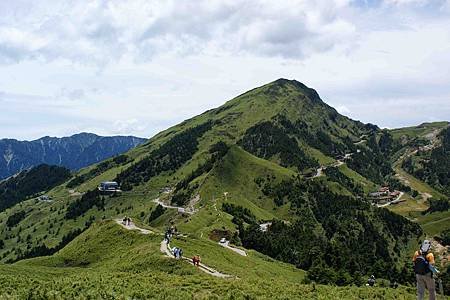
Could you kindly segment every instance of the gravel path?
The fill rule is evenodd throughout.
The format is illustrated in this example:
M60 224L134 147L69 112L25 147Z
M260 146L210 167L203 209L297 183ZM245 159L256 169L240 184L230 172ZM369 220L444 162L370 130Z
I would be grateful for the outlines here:
M226 274L224 274L202 263L201 262L198 268L202 271L210 275L221 278L229 278L233 277L233 276ZM166 241L162 241L160 247L160 251L166 255L168 257L174 258L173 254L170 249L170 245L168 245ZM182 259L192 264L192 263L191 259L186 257L182 257Z
M115 222L124 228L128 230L136 230L141 231L139 232L146 235L152 233L154 233L153 232L147 229L140 228L138 227L132 222L128 225L123 224L122 220L120 219L116 219Z
M229 245L229 241L228 241L224 243L219 243L221 242L217 243L221 246L231 250L242 256L247 256L247 253L243 250L239 248L234 247Z
M204 272L210 275L221 278L229 278L233 277L233 276L226 274L224 274L202 263L201 262L198 268ZM116 219L115 222L124 228L128 230L137 230L141 233L147 235L154 232L149 230L138 227L133 223L129 225L124 225L122 221L122 219ZM164 241L162 241L160 247L160 251L166 255L167 257L174 258L173 254L170 250L170 245L169 245ZM191 264L192 264L191 259L190 259L186 257L181 258Z

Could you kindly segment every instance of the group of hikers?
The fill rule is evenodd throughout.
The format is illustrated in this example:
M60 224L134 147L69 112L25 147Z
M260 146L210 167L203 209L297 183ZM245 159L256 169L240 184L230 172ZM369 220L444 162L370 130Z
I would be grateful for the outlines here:
M164 242L168 245L169 245L171 238L178 233L177 228L172 224L166 231L164 235ZM173 247L175 248L169 249L176 259L179 259L183 257L183 252L182 248L177 247ZM201 260L200 255L195 255L192 257L192 261L193 265L199 267L200 265Z
M415 252L413 257L414 271L416 277L417 293L417 300L424 300L425 289L429 291L429 300L436 300L436 289L435 278L439 272L434 265L435 265L435 261L433 253L431 251L431 242L428 240L424 240L420 247L420 249ZM172 223L165 233L164 237L164 241L168 246L173 235L178 233L177 229ZM171 248L170 250L176 259L183 258L183 250L178 247ZM201 259L199 255L194 255L192 258L193 265L199 267L200 265ZM375 286L376 281L374 275L371 275L368 280L366 285L371 287ZM127 226L131 225L133 221L128 217L123 218L123 224ZM397 288L399 283L394 282L389 285L393 288Z
M166 231L164 237L164 242L165 240L167 244L169 244L172 237L172 236L177 234L178 232L176 226L175 226L172 224Z
M122 224L126 226L130 226L132 223L132 222L131 218L125 216L123 220L122 219Z
M175 258L178 259L182 258L183 252L184 251L180 248L176 247L174 247L171 251Z

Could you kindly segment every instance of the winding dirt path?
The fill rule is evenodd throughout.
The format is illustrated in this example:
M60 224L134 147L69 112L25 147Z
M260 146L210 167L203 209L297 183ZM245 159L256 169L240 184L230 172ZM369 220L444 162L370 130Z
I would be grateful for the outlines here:
M224 274L202 263L200 263L198 269L210 275L221 278L229 278L233 277L233 276L226 274ZM164 240L163 240L160 245L160 251L166 255L167 257L174 258L173 254L170 249L170 245ZM192 264L192 260L186 257L182 257L182 259Z
M228 241L224 243L218 243L219 245L233 251L238 254L242 256L247 256L247 255L246 251L243 250L239 248L234 247L229 245L229 241Z
M234 277L234 276L222 273L202 263L201 262L198 268L204 272L210 275L221 278L230 278ZM124 228L128 230L137 230L142 234L149 235L147 234L155 233L151 231L150 230L141 228L132 223L129 225L124 225L122 221L122 219L115 219L114 221L119 225ZM169 245L163 240L161 243L160 247L160 251L166 255L167 257L174 258L173 254L170 249L170 245ZM187 258L188 257L183 257L182 259L192 264L191 259Z
M160 205L165 208L170 209L177 209L178 212L183 213L189 214L191 215L195 214L196 211L192 209L188 208L181 207L177 206L174 206L168 205L161 201L160 198L157 198L153 200L153 202Z
M132 222L128 225L123 224L122 220L120 219L116 219L115 222L124 228L128 230L137 230L141 233L147 235L153 233L153 232L147 229L145 229L138 227Z

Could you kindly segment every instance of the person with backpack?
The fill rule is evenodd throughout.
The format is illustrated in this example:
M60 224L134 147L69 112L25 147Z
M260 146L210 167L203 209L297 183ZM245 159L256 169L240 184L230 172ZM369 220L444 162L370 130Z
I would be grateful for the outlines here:
M424 240L419 250L415 252L413 257L414 267L414 271L416 276L417 284L417 300L423 300L424 298L425 289L427 289L429 293L429 300L435 300L436 298L435 282L433 276L433 275L438 273L437 269L434 267L435 261L433 253L431 251L431 244L429 240Z
M371 275L368 280L368 286L373 287L375 284L375 276L373 275Z
M174 258L177 258L178 250L177 246L176 248L175 246L172 250L172 254L174 255Z

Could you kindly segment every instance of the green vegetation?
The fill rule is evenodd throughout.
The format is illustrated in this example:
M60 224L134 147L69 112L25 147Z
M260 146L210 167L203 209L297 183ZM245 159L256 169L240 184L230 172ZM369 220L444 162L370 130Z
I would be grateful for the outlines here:
M33 248L27 250L27 251L16 258L15 261L42 256L46 256L51 255L62 249L64 247L75 238L83 232L83 230L77 229L70 232L64 236L63 237L60 243L56 246L52 248L48 248L45 244L37 246ZM86 228L84 230L90 226L90 224L87 224ZM7 262L12 262L11 260Z
M251 248L275 258L294 264L300 268L310 270L311 278L322 283L331 283L342 285L360 282L361 275L374 274L378 277L384 277L401 282L410 282L412 274L405 269L404 262L399 261L398 250L406 247L410 238L419 237L421 233L420 227L399 216L384 209L373 208L366 202L352 197L335 194L322 183L317 181L295 180L284 185L288 185L285 196L298 218L292 225L274 221L267 232L262 232L257 224L246 228L241 225L239 229L241 241L244 247ZM331 271L339 276L330 275L325 278L317 278L318 274L330 274ZM322 271L328 268L327 272Z
M121 166L127 164L129 160L128 156L124 154L121 154L109 160L104 161L98 164L87 172L85 173L81 173L77 175L72 179L65 185L69 188L73 188L78 186L83 183L97 176L114 167Z
M450 229L450 210L445 212L438 212L424 215L417 218L419 223L423 229L425 233L430 236L434 236L437 235L443 231Z
M198 149L198 138L211 128L211 122L208 122L188 129L175 136L161 146L144 159L135 164L129 168L118 174L116 180L120 183L123 190L131 190L132 186L145 182L165 171L175 170L182 166L186 162L191 159L193 155Z
M365 195L363 186L359 184L353 180L349 177L347 177L343 172L342 173L338 167L328 167L325 171L326 176L331 180L336 182L340 184L344 187L346 188L354 194L361 197Z
M279 80L241 95L219 108L208 111L158 134L147 142L123 155L89 167L77 173L69 184L61 184L47 191L54 201L46 202L28 199L0 213L0 262L47 254L53 255L18 261L11 265L0 265L0 290L18 297L43 298L188 298L204 299L315 298L414 298L409 287L396 290L324 286L318 284L361 285L369 273L408 284L411 280L408 264L410 260L409 246L422 234L418 224L422 224L426 234L437 233L446 225L447 212L435 212L424 215L401 212L416 223L384 209L375 208L365 199L367 194L386 182L404 191L410 186L393 178L392 162L399 167L398 161L405 149L395 134L371 124L363 124L346 118L321 101L317 93L296 81ZM229 279L213 278L195 269L185 262L166 258L160 252L161 233L172 224L184 235L172 240L171 246L182 247L186 256L200 254L205 264L234 277ZM134 223L156 234L143 235L123 229L113 221L126 216L131 217ZM97 190L99 182L117 180L124 192L109 196L100 195ZM232 243L246 247L247 256L242 256L217 244L217 237L231 238ZM411 205L423 192L420 188L403 195ZM155 203L156 199L189 209L164 208ZM16 214L20 216L13 227L7 227L7 219ZM259 224L272 222L267 232L261 232ZM28 273L34 274L30 280L19 276Z
M94 225L53 256L21 261L12 265L0 265L0 297L37 299L110 298L197 299L275 299L298 298L330 299L331 294L333 299L373 299L377 298L390 299L414 299L414 289L402 287L396 290L383 288L349 287L342 288L330 286L300 284L304 276L302 271L255 253L251 252L248 257L242 257L224 248L215 246L212 242L194 240L190 242L175 240L175 244L184 248L189 255L201 251L209 254L201 258L207 264L214 262L216 268L228 266L224 271L238 276L238 278L225 279L215 278L201 272L185 262L165 257L159 252L160 235L145 235L125 230L112 222L94 224ZM237 260L237 264L229 264L233 260Z
M440 212L444 212L449 210L450 208L450 204L449 200L445 199L429 199L428 201L429 203L429 207L426 212L427 213Z
M441 240L443 245L446 246L450 245L450 230L446 230L442 232L440 236Z
M245 150L263 159L270 159L275 157L279 157L280 163L283 167L294 166L299 172L310 167L317 167L318 163L307 156L304 151L300 148L296 139L290 137L280 128L274 125L270 122L263 122L252 127L247 130L240 144Z
M163 215L166 210L164 207L159 204L158 204L155 209L151 211L148 222L152 222L153 221L160 217L162 215Z
M9 216L6 222L6 225L9 227L13 227L17 225L18 223L24 219L26 215L25 211L21 210Z
M23 171L17 175L3 181L0 181L0 212L22 201L28 197L33 196L40 192L46 191L62 183L71 176L70 171L64 167L52 166L43 164L24 171Z
M389 176L393 174L393 170L389 161L389 156L386 155L386 153L382 152L380 146L387 147L376 141L376 134L373 134L368 137L367 148L359 149L359 152L353 153L352 157L347 163L349 167L370 180L374 182L379 184L383 184L387 178ZM384 152L388 152L385 148Z
M399 140L399 141L403 140L404 143L414 140L420 139L436 130L441 130L449 125L449 122L435 122L431 123L424 123L418 126L407 127L403 128L394 129L390 131L395 140Z
M232 204L227 203L223 203L222 206L222 210L231 215L235 218L233 218L232 222L236 224L241 224L245 222L249 224L257 224L257 222L256 218L250 210L241 206L239 206Z
M406 170L407 172L424 181L448 196L450 196L450 127L440 132L439 137L441 140L441 145L428 152L420 152L414 157L410 157L402 163L402 168Z
M69 204L65 217L67 219L74 219L82 215L95 206L100 210L104 210L105 201L103 197L100 196L100 192L96 189L95 190L86 192L81 198Z

